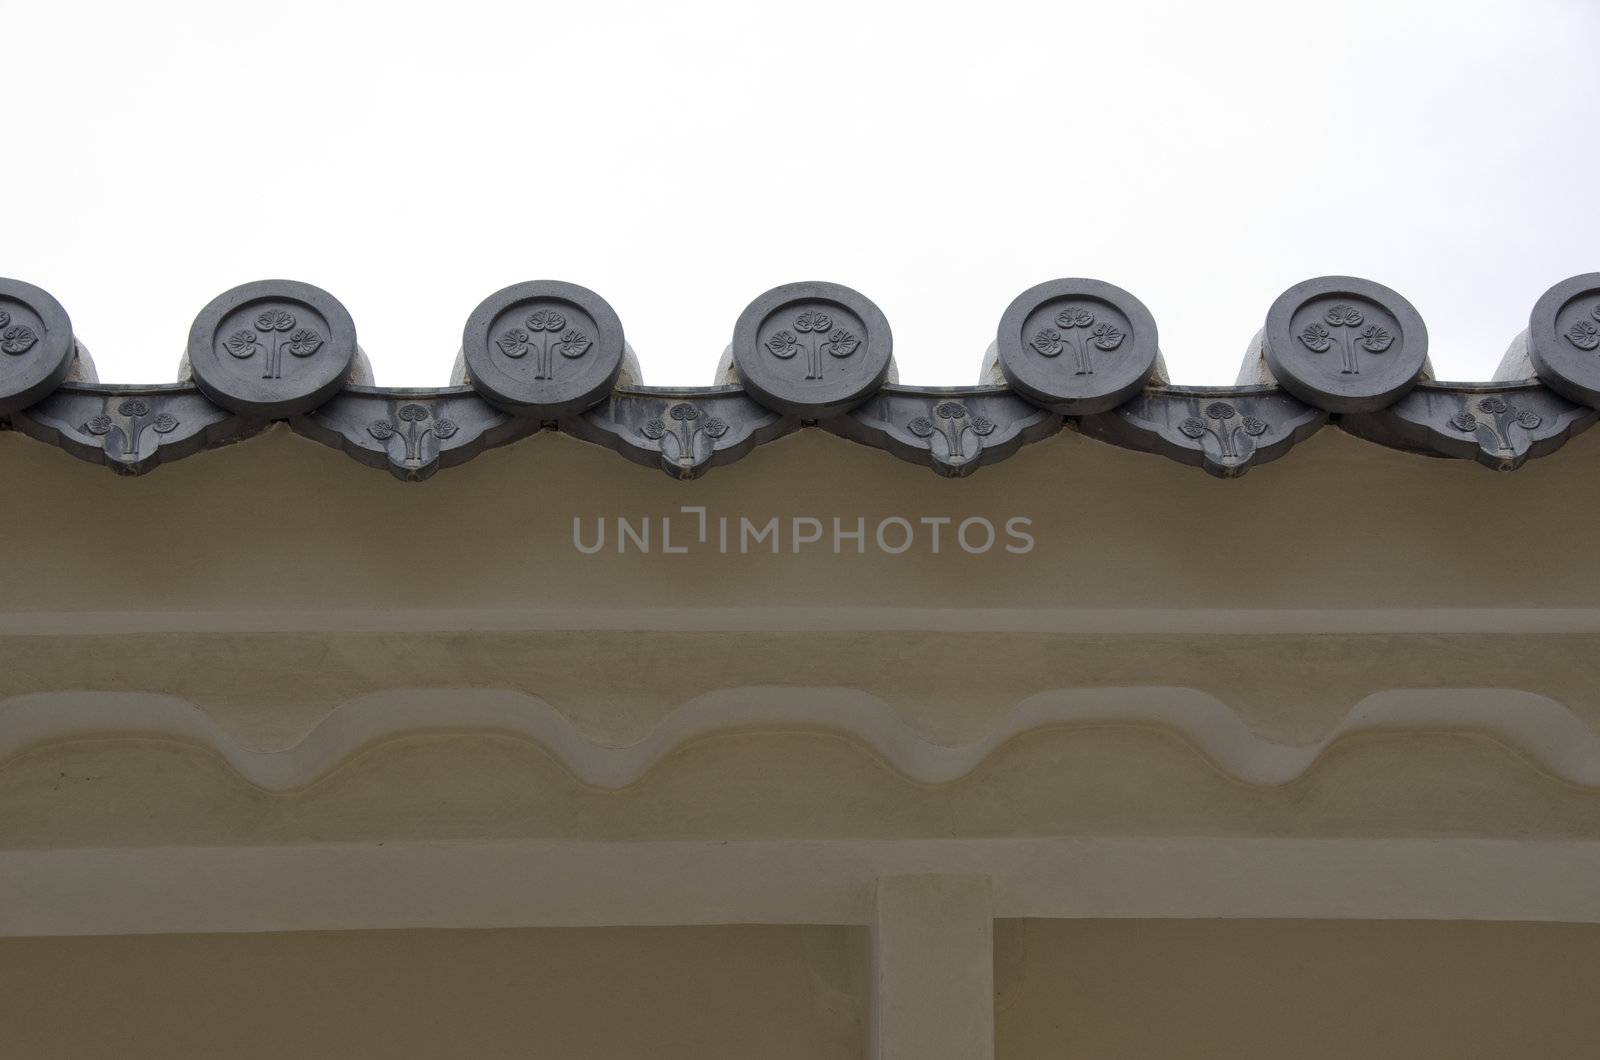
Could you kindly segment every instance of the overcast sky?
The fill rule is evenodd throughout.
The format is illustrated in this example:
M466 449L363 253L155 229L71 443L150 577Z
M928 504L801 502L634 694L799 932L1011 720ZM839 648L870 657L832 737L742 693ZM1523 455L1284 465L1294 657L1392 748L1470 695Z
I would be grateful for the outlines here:
M467 313L487 294L519 279L562 278L594 288L618 310L650 384L706 384L742 306L768 287L796 279L830 279L861 289L888 313L903 382L971 383L1005 304L1032 283L1059 276L1094 276L1128 288L1153 310L1174 382L1227 383L1276 293L1309 275L1347 272L1381 281L1412 299L1428 323L1439 378L1486 378L1546 286L1600 264L1600 2L1169 3L645 3L331 2L0 2L0 273L43 285L65 304L106 381L170 381L192 317L217 292L252 279L289 276L327 288L347 305L383 385L445 384Z

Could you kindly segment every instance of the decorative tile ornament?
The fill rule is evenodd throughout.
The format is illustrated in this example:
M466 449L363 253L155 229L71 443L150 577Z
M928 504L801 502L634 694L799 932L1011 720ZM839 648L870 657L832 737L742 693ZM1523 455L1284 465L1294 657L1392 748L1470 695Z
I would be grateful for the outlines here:
M934 389L886 386L861 406L824 424L830 432L886 451L904 460L929 467L943 477L963 477L985 464L992 464L1013 455L1024 445L1052 436L1063 427L1060 415L1037 407L1000 387Z
M384 469L403 481L424 481L442 467L458 466L487 449L522 438L541 429L537 422L517 418L488 404L468 387L407 391L352 386L318 409L290 421L293 431L342 451L363 464Z
M556 281L531 281L504 288L481 303L470 316L463 332L463 354L469 383L490 403L515 415L540 420L553 420L578 414L602 401L614 386L623 365L625 342L621 320L604 299L582 286Z
M734 462L761 444L798 429L799 420L781 415L754 402L737 386L672 390L633 388L616 390L607 401L579 416L561 421L561 431L611 449L638 463L659 468L671 477L682 479L697 478L709 468Z
M76 348L70 321L63 307L47 292L23 281L0 278L0 415L29 406L47 395L64 381L71 370Z
M355 326L347 311L332 295L311 285L289 280L267 280L241 285L216 298L201 311L189 332L188 355L194 383L215 403L237 413L263 419L283 419L316 408L343 388L352 373L356 352Z
M1528 353L1539 379L1552 389L1573 401L1600 409L1600 272L1571 277L1558 283L1542 295L1531 312L1528 336Z
M1587 406L1574 403L1537 383L1458 385L1423 382L1386 410L1340 418L1340 427L1361 438L1396 448L1473 461L1495 470L1513 471L1531 458L1548 455L1594 424L1598 414Z
M1283 293L1270 308L1264 330L1265 358L1279 385L1301 400L1332 413L1373 412L1395 402L1422 377L1426 365L1427 335L1422 319L1409 302L1387 287L1361 278L1332 276L1303 281Z
M1326 412L1305 404L1277 387L1175 387L1150 389L1112 411L1082 418L1078 424L1082 433L1123 447L1158 453L1183 463L1200 466L1215 477L1239 477L1252 466L1280 458L1294 445L1313 434L1329 419Z
M1012 302L1002 320L990 367L1009 386L913 387L892 384L892 335L878 307L851 289L817 281L767 291L740 315L729 360L741 384L690 389L618 385L631 363L615 313L593 291L552 280L518 284L484 300L466 326L460 366L473 385L419 391L351 384L362 363L349 314L327 292L294 281L261 281L226 292L203 310L189 333L190 384L102 387L60 304L31 284L0 279L0 424L130 475L250 435L272 420L408 481L552 426L680 478L693 478L796 429L812 425L956 478L1060 430L1064 415L1090 437L1193 464L1226 478L1278 457L1335 415L1346 432L1406 452L1471 459L1503 471L1553 451L1600 418L1600 272L1563 280L1544 295L1502 366L1507 382L1444 384L1426 381L1426 330L1410 304L1386 287L1354 277L1325 277L1301 283L1276 300L1237 387L1151 386L1159 367L1156 329L1147 309L1124 290L1086 278L1038 284Z
M1158 354L1156 322L1143 304L1131 294L1113 285L1090 279L1058 279L1035 286L1016 298L1004 312L997 333L998 360L1005 379L1013 389L1037 404L1064 415L1083 415L1107 411L1141 391L1154 373Z
M839 415L867 399L888 377L892 354L892 336L886 319L870 299L844 286L822 282L801 282L778 287L761 295L744 310L735 326L732 346L734 365L740 379L755 399L772 410L814 422Z
M266 426L266 420L238 416L211 403L193 385L181 384L149 387L65 384L36 404L12 414L12 424L18 431L57 447L75 456L125 475L141 475L163 464L248 437Z

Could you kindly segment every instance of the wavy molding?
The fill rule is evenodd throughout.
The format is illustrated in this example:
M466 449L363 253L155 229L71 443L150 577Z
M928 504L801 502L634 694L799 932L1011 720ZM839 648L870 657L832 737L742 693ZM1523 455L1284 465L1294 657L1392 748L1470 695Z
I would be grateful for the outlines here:
M1456 732L1486 736L1513 748L1542 770L1572 784L1600 788L1600 735L1561 703L1531 692L1489 688L1397 690L1367 696L1334 728L1313 744L1282 744L1263 737L1220 699L1199 690L1177 687L1074 689L1043 692L1029 697L981 740L949 746L928 739L878 696L843 688L786 688L755 686L711 692L685 702L642 739L623 745L599 744L580 733L568 718L542 700L519 692L475 689L410 690L361 696L336 708L295 746L265 751L242 746L200 708L174 696L117 692L43 693L15 697L0 704L0 762L46 744L85 738L137 737L179 740L210 748L248 782L273 792L289 792L306 787L365 749L394 738L431 733L496 733L521 737L542 745L582 782L617 790L636 783L672 752L702 737L744 731L777 730L834 732L857 740L910 780L933 785L955 781L971 773L1004 744L1026 733L1062 726L1154 726L1179 733L1226 773L1247 785L1280 786L1303 776L1333 743L1360 733Z

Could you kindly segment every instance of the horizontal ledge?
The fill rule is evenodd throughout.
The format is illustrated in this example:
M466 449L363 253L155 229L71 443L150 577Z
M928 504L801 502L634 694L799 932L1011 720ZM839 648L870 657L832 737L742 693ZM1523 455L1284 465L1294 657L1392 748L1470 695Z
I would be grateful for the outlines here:
M1147 387L1113 409L1071 412L1002 387L935 388L883 385L845 410L764 404L738 385L680 389L618 389L584 409L555 405L512 412L461 386L426 392L348 386L312 408L281 414L219 404L185 383L144 388L68 384L0 422L22 434L124 475L141 475L167 463L253 437L275 423L405 481L419 482L495 448L553 429L679 479L693 479L803 428L815 428L957 479L1053 436L1070 423L1079 433L1110 445L1165 457L1227 479L1282 457L1331 422L1334 406L1307 404L1275 386ZM1462 388L1422 384L1362 413L1346 409L1336 422L1347 434L1399 451L1474 461L1503 472L1558 450L1596 423L1600 396L1577 404L1532 380Z
M342 845L295 847L96 849L0 852L0 935L23 936L428 928L546 927L747 923L870 923L875 881L886 874L953 873L992 876L996 917L1417 919L1600 922L1600 842L1408 839L1034 839L944 840Z
M661 608L640 606L620 608L385 609L292 609L147 611L21 611L0 613L0 635L41 636L204 633L398 633L523 631L752 632L810 632L823 627L841 631L880 632L1259 635L1282 634L1529 634L1600 632L1600 608L1230 609L849 607Z
M1157 726L1181 733L1222 771L1249 785L1279 786L1303 777L1340 738L1357 733L1459 732L1489 737L1520 753L1525 763L1575 785L1600 788L1600 735L1565 705L1537 693L1497 688L1396 689L1367 695L1316 742L1283 744L1265 737L1224 701L1199 689L1170 686L1063 688L1038 692L1018 702L1008 717L973 742L951 745L931 740L879 695L847 688L749 685L701 693L679 704L647 734L629 743L597 742L545 700L519 691L469 688L392 690L361 695L337 707L293 745L269 750L242 744L204 711L177 697L133 692L53 692L17 696L0 703L0 759L56 742L106 735L176 740L211 748L245 781L274 792L293 792L307 787L365 749L391 739L427 733L488 733L525 739L543 747L577 779L598 788L619 789L639 782L678 748L716 734L750 730L823 731L849 735L906 778L925 784L948 783L969 775L1010 740L1035 730L1075 725Z

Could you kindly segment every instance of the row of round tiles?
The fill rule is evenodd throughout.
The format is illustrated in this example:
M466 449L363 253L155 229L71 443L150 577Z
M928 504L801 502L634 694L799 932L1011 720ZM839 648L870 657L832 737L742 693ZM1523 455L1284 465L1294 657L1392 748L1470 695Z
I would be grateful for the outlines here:
M348 311L329 293L303 283L275 280L245 284L221 295L204 308L191 327L186 355L194 384L216 404L236 414L266 419L301 415L323 404L348 383L357 359L356 330ZM490 403L516 416L548 420L578 414L602 401L617 383L626 351L622 323L610 306L591 290L559 281L534 281L506 287L481 303L466 321L462 351L466 380ZM1295 285L1278 298L1267 313L1262 350L1266 376L1312 407L1343 414L1373 412L1400 399L1427 372L1427 333L1411 303L1385 286L1354 277L1320 277ZM1051 412L1081 416L1110 411L1144 389L1157 369L1159 345L1154 317L1136 297L1113 285L1089 279L1058 279L1018 295L1001 317L996 346L999 370L1014 391ZM827 282L802 282L771 289L749 305L734 325L732 367L751 396L774 411L810 421L835 417L866 401L891 375L892 335L884 313L859 292ZM66 311L47 292L20 281L0 279L0 415L30 406L67 379L79 350ZM1600 408L1600 274L1587 274L1555 284L1536 304L1531 317L1527 353L1539 380L1573 401Z

